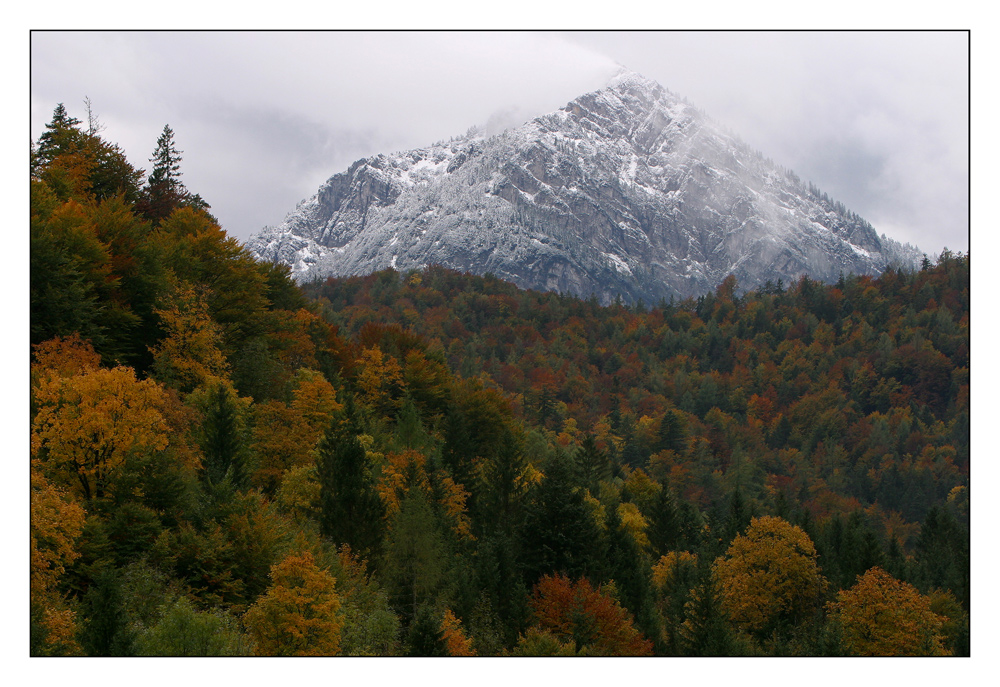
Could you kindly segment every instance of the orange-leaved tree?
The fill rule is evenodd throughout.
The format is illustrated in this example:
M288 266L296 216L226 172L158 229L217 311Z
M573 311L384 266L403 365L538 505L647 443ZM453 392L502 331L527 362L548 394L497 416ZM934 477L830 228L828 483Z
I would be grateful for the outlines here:
M544 575L535 586L531 606L538 630L550 633L562 641L573 641L577 654L607 656L637 656L652 655L652 643L635 628L630 614L610 595L600 589L594 589L585 577L574 582L567 577L558 574L554 576Z
M221 330L210 315L205 293L192 284L181 282L164 298L162 305L154 311L163 322L167 336L150 350L154 357L153 368L154 376L165 385L187 394L197 387L228 376L228 364L221 350L222 340Z
M271 584L266 591L250 608L244 616L244 621L254 643L254 650L257 655L285 656L334 655L338 653L341 632L343 623L338 613L341 603L335 588L335 579L329 572L318 567L311 552L292 553L271 568Z
M445 609L441 624L441 628L447 651L450 656L474 656L477 654L472 647L471 641L463 630L460 621L450 609Z
M856 584L849 589L838 592L836 601L826 604L832 619L840 628L842 645L852 654L868 656L900 656L945 655L949 653L943 646L942 628L946 619L931 611L931 598L920 594L912 585L894 578L879 567L874 567L858 577Z

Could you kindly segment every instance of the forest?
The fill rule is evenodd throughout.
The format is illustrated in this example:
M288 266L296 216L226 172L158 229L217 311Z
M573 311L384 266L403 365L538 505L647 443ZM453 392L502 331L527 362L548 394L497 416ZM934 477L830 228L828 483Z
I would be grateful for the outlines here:
M30 654L49 656L969 656L969 256L946 251L915 270L890 268L878 277L845 274L833 285L807 279L744 292L732 277L697 299L602 306L594 299L522 290L502 280L437 267L297 284L284 266L260 263L221 228L207 201L185 187L173 131L165 125L146 171L132 166L119 146L106 140L89 106L83 123L59 105L31 151L30 244Z

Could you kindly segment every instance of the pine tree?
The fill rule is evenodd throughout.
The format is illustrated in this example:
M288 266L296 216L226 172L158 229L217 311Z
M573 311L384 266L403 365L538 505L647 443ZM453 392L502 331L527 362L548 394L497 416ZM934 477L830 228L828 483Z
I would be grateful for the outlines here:
M410 486L392 523L386 544L383 566L386 587L390 590L393 603L406 623L418 617L421 606L434 601L445 581L449 568L446 544L431 504L423 490L418 486Z
M205 458L205 478L213 487L218 486L225 482L235 489L246 488L250 472L245 438L242 425L238 416L239 411L234 398L235 394L226 382L218 382L211 388L208 407L204 418L202 448Z
M657 451L666 450L671 450L680 455L684 455L687 448L687 438L688 432L686 423L681 415L675 410L671 409L666 411L661 421L656 449Z
M447 646L439 619L431 607L425 606L418 612L410 629L408 640L409 647L407 652L407 656L441 657L448 656Z
M658 640L660 632L653 608L653 595L649 561L645 557L631 534L624 528L617 507L607 507L605 520L606 530L606 578L614 581L621 604L633 615L637 628L648 637Z
M735 649L732 632L722 605L721 596L717 587L710 576L704 574L701 584L691 590L691 597L684 606L685 619L680 628L680 643L683 648L681 653L686 656L723 656L732 655Z

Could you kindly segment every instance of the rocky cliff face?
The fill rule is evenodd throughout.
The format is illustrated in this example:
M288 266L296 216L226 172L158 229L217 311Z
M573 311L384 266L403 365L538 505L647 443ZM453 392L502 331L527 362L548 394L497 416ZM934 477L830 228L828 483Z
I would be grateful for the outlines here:
M312 198L304 201L277 227L265 229L250 239L246 245L262 259L290 264L297 279L364 274L389 267L404 270L435 264L481 274L489 272L523 287L597 297L605 303L620 295L625 302L705 294L732 272L741 289L751 289L769 280L791 282L803 274L825 281L835 280L840 273L878 274L891 262L913 264L922 257L917 250L877 235L868 223L718 128L706 116L657 84L625 71L602 90L583 95L557 111L489 138L472 131L456 140L421 149L360 160L327 181Z

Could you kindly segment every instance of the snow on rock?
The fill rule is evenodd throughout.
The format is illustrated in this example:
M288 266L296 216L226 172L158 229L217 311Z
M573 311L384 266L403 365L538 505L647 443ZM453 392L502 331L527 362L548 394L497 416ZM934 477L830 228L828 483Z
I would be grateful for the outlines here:
M620 295L625 302L705 294L732 272L743 290L782 279L788 284L802 275L831 282L842 272L877 274L890 263L917 264L920 251L879 236L869 224L722 130L699 111L654 82L624 69L603 89L580 96L557 111L487 138L473 128L464 136L424 148L363 159L326 181L314 196L299 203L280 226L263 229L246 243L261 259L288 264L297 279L364 274L389 267L403 271L433 264L479 273L492 272L525 287L596 296L605 303Z

